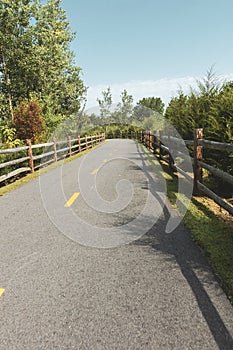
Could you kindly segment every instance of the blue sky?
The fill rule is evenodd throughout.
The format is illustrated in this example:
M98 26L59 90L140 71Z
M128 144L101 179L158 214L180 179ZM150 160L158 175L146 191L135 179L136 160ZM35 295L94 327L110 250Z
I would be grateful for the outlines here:
M203 77L208 68L214 64L216 73L224 77L233 78L233 0L146 0L142 1L136 0L62 0L61 5L66 12L72 28L77 34L76 39L71 45L76 54L76 62L83 70L83 80L89 88L88 97L89 97L88 106L95 104L96 97L105 87L110 86L116 99L122 89L127 87L136 99L148 95L160 95L167 103L181 85L185 90L191 84L195 84L195 79Z

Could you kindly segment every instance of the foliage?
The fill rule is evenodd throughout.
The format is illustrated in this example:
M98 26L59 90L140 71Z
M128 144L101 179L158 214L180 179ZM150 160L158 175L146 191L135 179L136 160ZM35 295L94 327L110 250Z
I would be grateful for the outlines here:
M164 109L165 105L161 99L160 97L148 97L140 100L137 105L146 107L151 110L158 113L162 114L164 113Z
M165 112L165 116L173 125L184 139L193 139L193 132L195 128L203 128L204 138L215 141L224 142L233 142L232 129L233 131L233 83L231 82L220 84L220 81L211 68L207 72L203 80L197 82L198 89L196 90L191 89L189 95L186 95L180 90L177 97L172 98ZM205 161L223 170L233 174L232 155L225 152L214 151L205 149L204 152L204 157Z
M170 102L165 112L165 118L167 118L172 125L176 128L181 136L185 139L192 139L193 137L193 131L195 127L195 123L190 114L188 108L189 110L189 100L187 96L181 91L179 91L179 93L177 97L173 97Z
M134 108L133 111L133 120L135 120L139 122L143 122L144 120L152 115L152 111L151 109L144 106L138 102Z
M3 125L1 126L0 127L0 148L2 148L1 145L5 147L3 148L14 148L19 146L22 144L21 140L16 138L16 129L8 126L9 125Z
M1 104L0 113L0 120L4 120L6 123L13 119L13 110L19 103L23 99L31 99L31 93L40 104L47 128L47 133L52 132L56 128L59 123L71 114L77 112L80 108L81 104L84 100L86 89L80 77L80 68L74 64L74 55L70 48L70 44L74 37L74 33L72 33L65 13L61 6L61 0L49 0L43 4L36 0L17 0L13 1L3 0L0 3L0 19L1 23L0 34L0 97Z
M16 133L18 137L23 140L30 139L35 142L39 134L43 131L44 127L43 119L41 115L41 109L37 101L32 101L22 100L14 111L14 125L16 129Z
M100 116L104 118L107 118L111 116L112 97L112 96L110 87L109 86L106 90L102 91L102 99L97 98L97 101L99 105L100 111Z
M133 98L131 94L130 96L125 88L121 93L121 102L118 103L117 108L117 116L118 122L123 123L127 123L132 115L133 111Z

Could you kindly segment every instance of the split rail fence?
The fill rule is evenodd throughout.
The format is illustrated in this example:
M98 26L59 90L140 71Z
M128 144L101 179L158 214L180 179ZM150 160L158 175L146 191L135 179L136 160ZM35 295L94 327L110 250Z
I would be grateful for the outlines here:
M182 174L188 181L192 181L194 185L194 194L203 193L214 200L216 203L233 215L233 206L224 199L219 196L202 183L203 177L203 168L230 185L230 188L233 188L233 176L203 161L203 148L233 153L233 143L222 143L203 139L203 129L196 129L194 133L194 140L184 140L165 134L161 132L153 134L149 131L145 131L124 133L119 133L106 135L103 133L96 135L80 137L72 140L69 136L67 140L61 141L54 140L48 143L32 145L30 140L27 140L27 146L9 149L0 150L0 155L13 154L22 154L15 159L6 162L0 163L0 169L6 169L6 173L0 176L0 183L1 183L20 174L32 173L36 170L49 164L65 158L93 147L102 142L107 138L130 138L135 139L143 143L158 159L168 163L172 170ZM172 156L172 146L183 142L187 146L191 146L193 150L193 156L190 157L193 165L193 174L188 174L177 165L176 160ZM178 152L179 157L187 157L187 155Z
M171 169L181 174L189 181L193 181L194 195L202 193L214 200L218 205L228 211L233 216L233 206L224 199L219 196L201 182L203 182L203 169L205 169L222 180L230 185L230 188L233 188L233 176L203 161L203 148L208 149L228 152L233 154L233 143L222 143L203 139L203 129L198 128L194 132L194 140L184 140L169 135L165 135L162 131L154 134L148 131L121 133L106 135L107 138L112 138L116 137L125 138L131 138L136 139L144 144L158 159L168 163ZM187 173L177 165L176 160L171 156L173 144L180 145L184 142L187 147L192 146L193 156L190 156L193 166L193 174L189 174ZM177 154L180 158L186 159L188 155L178 151Z
M161 133L157 136L152 134L149 132L143 132L141 136L141 140L156 156L170 165L171 169L180 173L189 181L193 181L194 187L194 194L201 192L203 193L212 199L219 205L233 215L233 206L215 193L202 183L203 179L203 169L207 170L214 175L220 178L224 182L228 182L233 188L233 176L213 166L208 164L203 161L203 148L222 151L233 152L233 144L223 143L211 141L203 139L203 133L202 129L196 129L194 133L194 140L184 140L186 146L193 146L193 156L191 159L193 166L193 177L184 172L175 162L171 155L171 150L167 145L174 143L182 143L181 139L170 136L166 136ZM179 155L182 159L182 155L179 151ZM166 143L166 146L162 143Z
M79 135L77 139L72 139L68 136L67 140L59 141L53 138L52 142L37 144L32 145L30 140L26 140L26 146L16 148L6 149L0 150L0 170L4 169L6 173L0 176L0 184L9 179L14 178L20 174L32 173L40 168L57 161L71 156L93 147L98 144L99 144L105 140L105 133L100 133L102 134L80 137ZM11 160L1 163L1 156L10 155L16 154L16 159Z

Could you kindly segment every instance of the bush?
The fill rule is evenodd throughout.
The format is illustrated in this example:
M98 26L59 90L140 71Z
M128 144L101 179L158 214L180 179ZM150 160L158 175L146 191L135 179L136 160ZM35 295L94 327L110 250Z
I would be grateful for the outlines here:
M22 140L31 139L32 143L36 142L37 138L42 132L44 129L44 121L41 115L41 109L39 105L38 101L29 101L25 100L20 102L16 109L14 111L14 125L16 129L16 133L18 138Z

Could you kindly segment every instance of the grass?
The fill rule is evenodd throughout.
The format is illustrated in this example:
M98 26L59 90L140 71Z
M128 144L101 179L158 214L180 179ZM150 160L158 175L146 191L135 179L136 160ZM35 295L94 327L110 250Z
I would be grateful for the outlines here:
M219 282L232 304L233 304L233 220L232 216L222 209L211 199L203 196L204 197L193 196L183 220L183 224L188 228L194 241L198 244L206 256ZM169 166L161 162L159 166L153 155L143 146L143 149L146 153L150 163L156 172L156 176L161 176L161 175L166 179L167 189L167 195L172 205L175 205L178 193L177 194L178 182L178 175L173 173L169 170ZM156 162L159 169L160 169L160 175L156 170Z
M86 154L92 150L100 146L98 145L91 149L85 150L77 154L63 160L61 160L57 162L55 162L50 165L40 169L40 170L33 172L35 173L29 174L9 184L0 188L0 196L2 196L11 191L27 183L43 174L60 166L76 159Z

